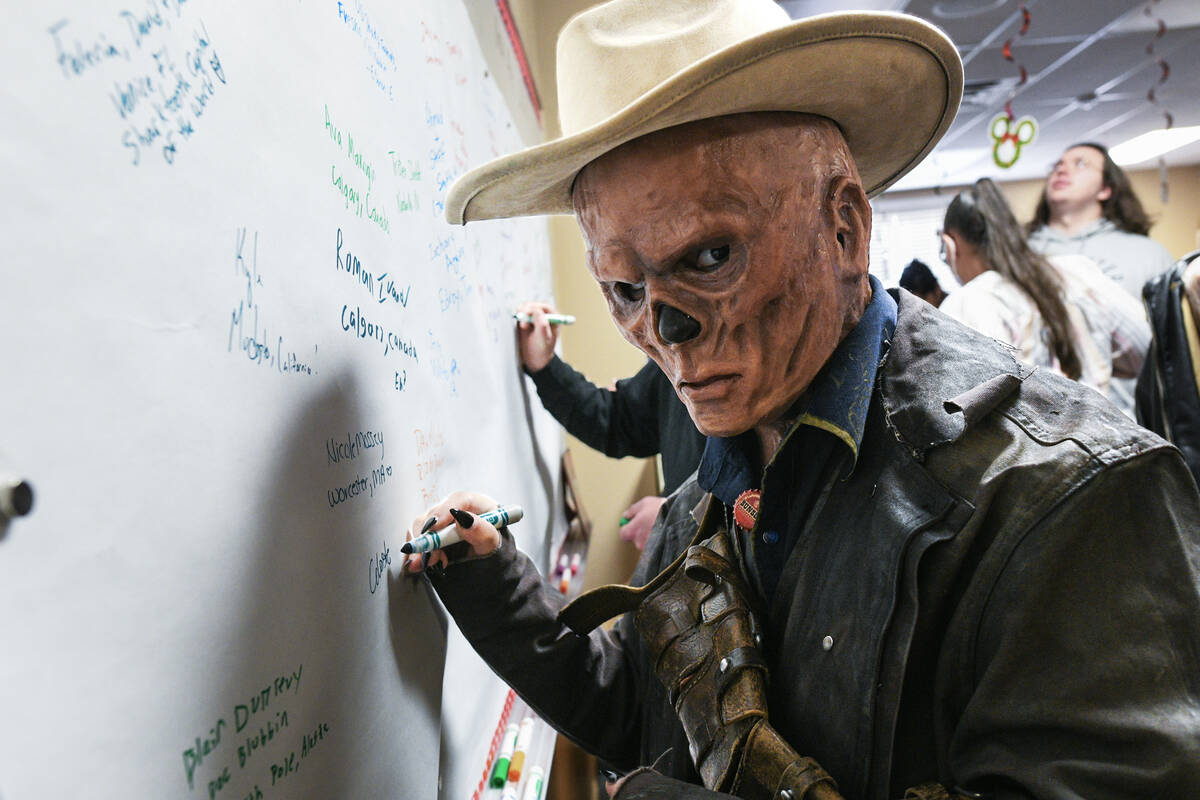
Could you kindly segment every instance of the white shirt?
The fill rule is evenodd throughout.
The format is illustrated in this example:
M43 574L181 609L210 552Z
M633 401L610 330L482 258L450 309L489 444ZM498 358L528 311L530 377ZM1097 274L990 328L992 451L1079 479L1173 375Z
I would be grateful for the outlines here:
M1081 364L1080 382L1099 391L1133 417L1133 406L1110 392L1111 377L1136 377L1149 347L1151 331L1141 304L1101 272L1093 261L1083 256L1059 256L1049 259L1062 278L1073 343ZM1014 347L1022 360L1063 374L1049 343L1049 332L1036 305L1023 289L997 271L989 270L952 292L939 307L944 313L991 337Z

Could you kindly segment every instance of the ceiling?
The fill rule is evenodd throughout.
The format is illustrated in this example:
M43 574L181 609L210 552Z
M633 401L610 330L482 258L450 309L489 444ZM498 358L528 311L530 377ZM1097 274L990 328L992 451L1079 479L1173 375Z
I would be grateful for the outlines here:
M1165 125L1164 109L1172 114L1175 127L1200 125L1200 0L1025 0L1031 21L1025 36L1017 36L1022 23L1017 0L779 0L794 19L822 12L871 9L907 12L925 19L943 28L957 45L965 66L965 97L954 124L930 156L890 191L897 191L963 184L985 175L1000 180L1042 178L1065 148L1078 141L1097 141L1110 146ZM1010 97L1015 117L1031 116L1039 123L1036 140L1022 148L1015 164L1006 170L993 164L989 126ZM1200 142L1171 152L1164 158L1169 166L1200 163ZM1156 56L1169 63L1169 77L1160 84L1161 71ZM1011 38L1013 62L1005 61L1001 47ZM1025 85L1017 86L1020 64L1027 69ZM1152 162L1126 168L1143 169L1157 166ZM1166 26L1165 34L1158 36L1160 18ZM1147 98L1154 87L1157 106Z

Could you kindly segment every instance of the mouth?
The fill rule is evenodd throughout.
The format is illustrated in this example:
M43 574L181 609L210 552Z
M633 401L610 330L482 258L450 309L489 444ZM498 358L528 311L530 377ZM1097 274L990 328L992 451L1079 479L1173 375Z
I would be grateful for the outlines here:
M1069 184L1069 180L1065 179L1056 179L1051 181L1050 188L1055 190L1060 189L1066 188Z
M680 380L678 384L680 393L692 400L706 400L717 399L731 392L734 384L739 376L735 373L727 373L710 376L701 380Z

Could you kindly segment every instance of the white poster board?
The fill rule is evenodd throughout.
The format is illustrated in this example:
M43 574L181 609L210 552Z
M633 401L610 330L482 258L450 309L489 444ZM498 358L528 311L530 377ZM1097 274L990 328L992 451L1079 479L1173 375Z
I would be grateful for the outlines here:
M518 301L551 295L545 221L453 228L441 221L444 190L467 167L522 146L459 0L219 3L214 0L51 1L6 9L0 169L7 196L1 228L8 250L0 291L5 361L0 370L0 473L26 478L36 490L33 512L0 527L0 797L367 798L470 797L505 690L458 639L424 584L399 576L399 547L411 518L451 490L478 489L526 507L517 542L543 565L555 525L560 435L518 372L510 313Z

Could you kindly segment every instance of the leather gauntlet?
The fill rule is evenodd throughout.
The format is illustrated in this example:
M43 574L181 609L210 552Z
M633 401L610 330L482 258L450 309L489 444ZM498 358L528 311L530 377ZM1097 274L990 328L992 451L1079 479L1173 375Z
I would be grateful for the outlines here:
M644 598L634 615L634 623L650 652L654 671L666 688L689 742L690 754L706 787L748 800L838 798L831 777L811 759L801 758L767 723L767 669L760 653L761 636L749 604L750 592L737 565L726 531L721 531L705 541L692 545L660 586Z

